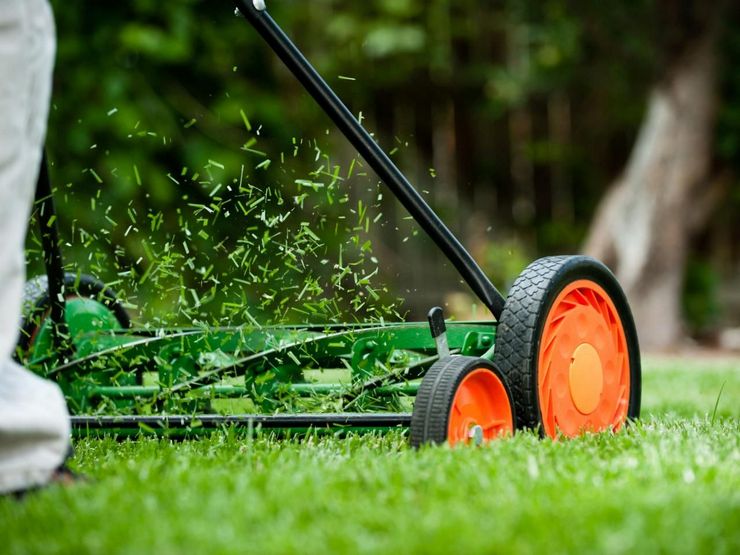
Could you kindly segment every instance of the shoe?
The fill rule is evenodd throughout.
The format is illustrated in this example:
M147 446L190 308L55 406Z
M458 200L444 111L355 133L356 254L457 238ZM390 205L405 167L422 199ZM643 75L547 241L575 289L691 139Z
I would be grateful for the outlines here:
M83 474L77 473L68 468L65 463L63 464L54 471L48 483L49 485L56 484L67 486L77 483L85 483L90 481L89 477Z
M48 482L44 484L33 486L29 488L7 493L17 500L22 500L29 494L43 489L48 486L59 485L65 487L81 483L90 483L90 478L83 474L77 473L71 470L65 463L54 470Z

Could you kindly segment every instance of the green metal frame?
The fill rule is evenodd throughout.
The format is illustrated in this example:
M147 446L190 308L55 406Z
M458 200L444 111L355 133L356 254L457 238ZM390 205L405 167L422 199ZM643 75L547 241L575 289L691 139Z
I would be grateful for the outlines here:
M61 361L55 349L51 319L43 319L25 362L35 371L60 383L73 414L155 415L160 414L318 414L328 412L364 413L370 411L407 413L424 373L439 358L427 323L399 323L339 325L153 329L123 330L106 306L94 299L72 298L66 301L65 318L76 357L70 361ZM452 353L492 359L496 322L448 322L447 339Z

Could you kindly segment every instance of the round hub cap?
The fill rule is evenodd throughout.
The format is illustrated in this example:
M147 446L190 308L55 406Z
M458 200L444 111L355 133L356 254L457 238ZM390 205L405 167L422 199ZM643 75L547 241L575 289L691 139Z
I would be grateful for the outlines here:
M582 343L574 351L569 371L569 389L572 400L577 410L584 415L592 413L599 405L603 388L603 368L598 352L590 343Z

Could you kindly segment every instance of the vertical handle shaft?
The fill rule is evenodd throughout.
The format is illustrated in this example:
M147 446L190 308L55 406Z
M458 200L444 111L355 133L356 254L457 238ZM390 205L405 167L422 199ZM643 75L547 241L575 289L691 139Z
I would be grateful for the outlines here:
M53 327L55 346L63 352L67 350L64 346L65 340L68 334L65 317L64 281L65 277L62 254L59 244L59 237L46 152L44 150L39 171L36 190L36 199L41 240L48 283L48 290L50 306L50 317Z

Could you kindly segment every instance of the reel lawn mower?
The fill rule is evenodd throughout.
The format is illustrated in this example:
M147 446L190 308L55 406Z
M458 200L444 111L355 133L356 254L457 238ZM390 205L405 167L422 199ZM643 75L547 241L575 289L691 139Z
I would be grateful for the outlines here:
M119 434L190 432L232 424L271 429L383 429L410 426L410 443L415 447L428 443L482 443L527 427L551 437L619 429L640 413L641 374L638 341L629 306L616 278L602 263L584 256L555 256L533 261L516 280L505 299L470 255L266 11L262 0L239 0L235 6L327 114L458 271L470 288L495 317L495 321L445 323L441 308L432 308L427 322L382 324L250 326L201 329L135 329L117 296L96 278L64 272L49 177L45 159L39 175L37 202L46 274L29 281L25 291L24 320L18 351L20 360L40 374L58 382L67 396L75 431L82 434L109 430Z

